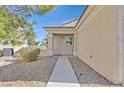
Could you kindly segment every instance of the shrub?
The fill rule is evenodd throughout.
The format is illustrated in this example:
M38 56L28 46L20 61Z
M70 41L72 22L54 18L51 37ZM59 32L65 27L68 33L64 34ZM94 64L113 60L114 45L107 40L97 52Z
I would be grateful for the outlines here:
M40 49L38 48L29 48L25 50L20 52L21 59L26 62L28 62L35 61L39 55L40 53Z
M23 47L21 48L17 51L14 53L13 57L17 58L21 58L20 55L21 52L33 49L35 47Z

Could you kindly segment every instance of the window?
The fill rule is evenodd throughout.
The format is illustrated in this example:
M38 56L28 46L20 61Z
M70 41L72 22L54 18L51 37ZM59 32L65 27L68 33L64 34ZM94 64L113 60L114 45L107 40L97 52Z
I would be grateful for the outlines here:
M66 35L65 40L66 45L68 45L68 46L72 45L72 36L67 36Z

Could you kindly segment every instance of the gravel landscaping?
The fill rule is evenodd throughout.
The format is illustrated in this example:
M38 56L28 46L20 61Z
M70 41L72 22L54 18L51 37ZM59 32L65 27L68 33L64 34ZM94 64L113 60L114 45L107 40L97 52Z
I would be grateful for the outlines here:
M5 66L1 66L0 69L0 87L46 87L48 81L52 72L56 62L57 62L58 57L39 57L36 61L32 62L24 63L26 62L21 62L21 61L16 63L15 61L13 64L10 64ZM1 59L0 62L1 64Z
M114 86L112 87L117 86L122 86L120 85L115 85L106 79L101 75L95 71L89 66L83 62L77 57L69 57L70 62L74 70L76 75L81 87L105 87Z

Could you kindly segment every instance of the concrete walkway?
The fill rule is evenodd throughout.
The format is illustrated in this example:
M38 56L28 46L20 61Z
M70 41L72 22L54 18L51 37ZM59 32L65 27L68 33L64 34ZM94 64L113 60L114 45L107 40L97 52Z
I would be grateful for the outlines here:
M69 61L68 57L64 56L60 56L58 59L58 60L55 66L50 78L48 82L47 87L80 87L80 86L74 72L72 67Z

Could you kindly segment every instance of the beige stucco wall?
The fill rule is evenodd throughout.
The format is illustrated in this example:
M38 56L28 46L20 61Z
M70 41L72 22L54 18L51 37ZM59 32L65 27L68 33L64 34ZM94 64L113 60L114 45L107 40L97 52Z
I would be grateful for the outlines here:
M118 20L119 27L118 36L119 40L118 44L119 42L119 57L120 69L119 67L120 71L120 77L121 75L120 80L121 78L123 83L124 81L124 6L122 5L123 6L118 6L118 16L119 22Z
M119 49L118 42L118 24L117 11L117 7L115 6L96 6L90 15L90 13L88 13L88 14L84 21L83 21L77 29L78 33L77 51L77 55L81 60L89 65L95 70L108 79L114 83L120 83L119 65L119 58L118 53ZM85 18L85 15L84 16Z
M14 47L10 44L6 45L4 45L0 43L0 50L3 50L3 48L14 48L14 53L15 52L19 50L19 49L23 47L27 47L27 44L25 44L18 46L14 46Z

